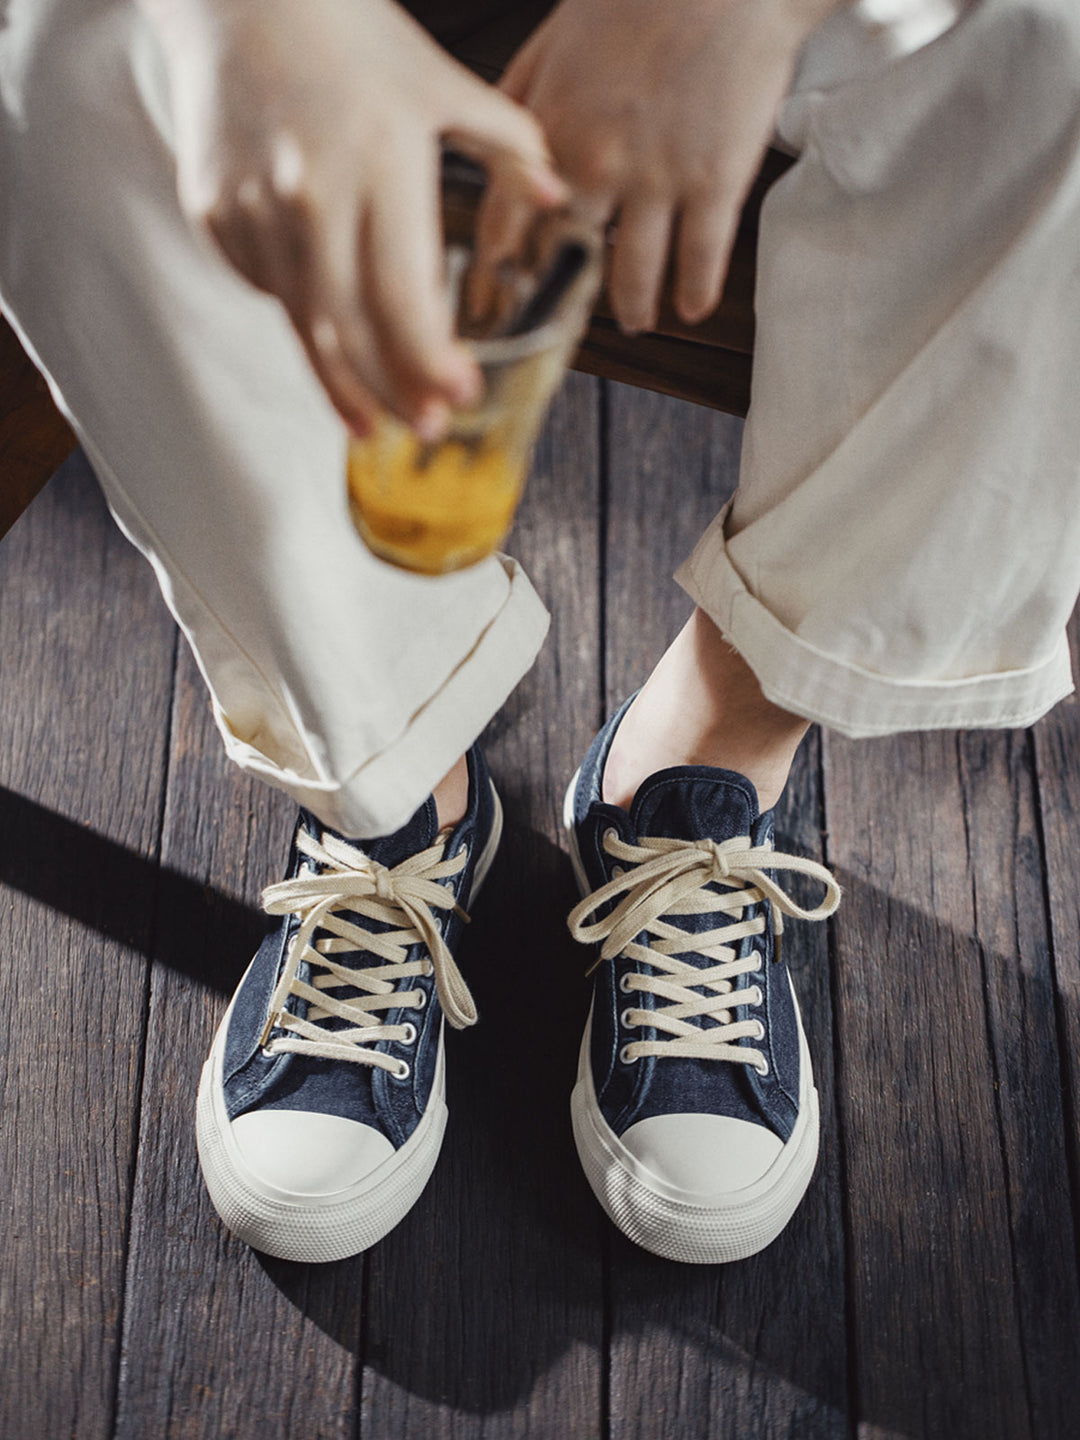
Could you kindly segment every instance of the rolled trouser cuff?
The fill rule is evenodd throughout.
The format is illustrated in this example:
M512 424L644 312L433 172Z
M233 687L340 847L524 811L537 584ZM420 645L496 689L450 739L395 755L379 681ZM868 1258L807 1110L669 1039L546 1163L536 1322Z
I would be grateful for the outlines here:
M551 618L520 566L507 556L499 557L510 582L504 604L484 628L472 649L410 719L400 735L341 779L316 777L310 769L298 770L275 762L268 754L237 736L211 689L215 719L229 757L245 771L286 792L339 832L354 838L370 838L391 833L407 821L416 808L469 747L533 663L546 635Z
M722 511L674 577L749 665L770 702L854 739L915 730L1027 727L1074 690L1067 637L1063 631L1049 656L1025 668L957 677L896 676L883 674L830 654L786 626L750 589L730 558L724 534L729 507Z

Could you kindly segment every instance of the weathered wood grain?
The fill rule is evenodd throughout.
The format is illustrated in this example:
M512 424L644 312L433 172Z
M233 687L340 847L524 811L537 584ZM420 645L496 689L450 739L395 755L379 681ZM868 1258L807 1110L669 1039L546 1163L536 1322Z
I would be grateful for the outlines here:
M847 892L836 925L840 1105L846 1133L846 1182L853 1349L860 1421L867 1435L1016 1437L1056 1433L1071 1403L1075 1372L1076 1294L1074 1258L1061 1250L1070 1236L1069 1196L1060 1186L1064 1148L1036 846L1031 779L1022 742L1003 734L963 738L942 732L852 744L829 734L825 745L829 857ZM1064 1267L1050 1282L1047 1265Z
M1031 738L1026 732L983 732L961 736L959 750L976 932L981 955L1003 1167L1023 1365L1032 1434L1040 1437L1069 1435L1080 1412L1080 1284L1075 1251L1073 1213L1068 1185L1067 1122L1060 1083L1066 1060L1060 1051L1046 896L1043 847L1039 830Z
M174 632L148 568L116 531L85 467L67 467L0 547L0 799L0 913L3 918L1 1167L8 1195L5 1240L0 1257L0 1436L96 1439L111 1434L146 1012L147 954L151 948L161 792L168 736ZM47 887L25 871L28 855L53 878Z
M142 1101L141 1143L135 1180L117 1429L119 1437L239 1437L352 1436L355 1428L355 1357L360 1338L363 1260L333 1266L300 1266L259 1256L226 1233L206 1194L196 1160L194 1110L199 1074L218 1021L264 927L255 909L262 885L282 877L296 812L290 800L248 778L226 762L201 680L186 645L179 654L161 858L175 878L164 886L157 919L158 955L153 971ZM246 932L222 901L221 891L249 909Z
M670 1265L628 1245L604 1221L577 1168L567 1104L588 990L562 918L575 897L567 861L557 849L562 788L602 715L641 680L690 607L667 577L734 482L739 426L719 415L611 386L600 409L596 382L575 376L554 414L510 549L523 558L555 616L547 650L485 737L508 817L503 850L477 906L463 960L483 1021L450 1043L450 1131L434 1181L406 1222L367 1257L320 1268L262 1260L225 1235L201 1187L193 1138L193 1095L210 1036L258 933L257 890L281 873L293 807L225 766L198 678L140 558L118 537L85 476L69 469L0 544L0 875L5 959L0 975L5 1021L0 1149L12 1216L0 1270L0 1437L415 1437L461 1440L817 1436L1071 1440L1080 1403L1080 1304L1076 1240L1080 1075L1080 909L1074 856L1080 801L1080 705L1065 701L1027 737L1007 734L928 735L854 744L829 734L804 746L778 818L781 846L820 855L825 811L828 857L848 891L835 925L832 978L825 927L791 927L788 946L822 1095L823 1153L809 1195L784 1235L758 1258L722 1269Z
M1052 976L1061 1067L1062 1102L1065 1116L1068 1168L1074 1220L1080 1232L1080 887L1078 857L1080 850L1080 702L1074 694L1058 705L1033 731L1043 851L1052 940ZM1069 626L1073 675L1080 675L1080 611L1076 611ZM1065 1188L1066 1176L1058 1178L1058 1188Z
M52 402L47 385L26 356L10 325L0 315L0 538L6 533L75 445L74 437Z
M730 1267L681 1266L650 1257L611 1232L612 1340L610 1398L613 1433L625 1440L695 1437L838 1436L847 1433L843 1241L839 1176L840 1136L835 1118L828 946L825 927L790 927L787 950L807 1029L822 1103L822 1158L807 1198L782 1236L760 1256ZM613 387L609 437L610 491L607 561L607 677L609 710L642 681L691 609L689 599L667 578L735 487L741 425L707 412ZM778 817L778 845L821 858L818 746L813 736L803 747Z
M557 848L563 790L599 724L599 569L597 405L595 383L573 376L551 415L508 550L523 561L553 614L552 632L539 662L489 728L484 741L507 819L502 849L477 904L462 963L480 1010L480 1024L448 1041L450 1119L444 1151L432 1183L414 1211L371 1255L361 1434L368 1440L396 1440L400 1436L550 1440L585 1440L601 1434L602 1299L598 1221L573 1151L568 1114L584 985L581 960L563 922L575 898L568 862Z

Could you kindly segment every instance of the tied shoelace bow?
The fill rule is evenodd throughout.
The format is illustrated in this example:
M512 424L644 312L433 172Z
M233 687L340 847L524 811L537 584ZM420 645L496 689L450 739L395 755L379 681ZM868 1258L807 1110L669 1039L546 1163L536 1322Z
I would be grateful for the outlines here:
M622 1015L627 1028L651 1027L667 1036L623 1046L622 1058L628 1062L647 1056L683 1056L751 1063L764 1074L768 1064L762 1052L734 1041L764 1037L764 1025L757 1019L732 1020L732 1007L761 1005L764 996L758 986L735 990L736 979L760 969L761 957L754 953L742 959L736 957L737 943L745 937L765 932L765 914L743 919L746 909L769 900L778 960L784 915L814 921L827 919L838 907L842 891L830 872L815 861L752 845L747 835L723 841L642 837L637 845L622 841L613 829L604 834L604 850L632 868L615 870L613 879L581 900L567 919L572 935L581 943L602 945L589 974L605 961L620 955L662 973L649 975L629 971L619 983L624 993L642 992L669 1003L652 1009L627 1009ZM800 907L766 871L800 872L824 884L826 896L813 911ZM730 917L722 926L703 932L688 932L661 917L717 913ZM691 952L715 963L703 969L678 957ZM611 902L611 913L589 924L589 917ZM646 943L636 941L645 931Z
M461 872L468 858L464 846L453 859L444 859L445 834L431 847L388 869L360 850L328 832L319 841L301 829L296 845L317 867L266 888L263 905L270 915L298 914L301 921L271 1001L261 1043L269 1053L295 1052L375 1066L403 1075L403 1062L370 1047L378 1042L416 1038L412 1024L387 1025L381 1011L422 1006L426 998L423 989L398 990L396 981L434 974L438 996L449 1024L459 1029L477 1021L472 997L441 935L434 910L454 909L467 923L469 918L448 887L440 882ZM359 969L333 957L363 951L378 958L375 964ZM371 931L345 917L340 910L393 927L382 931ZM291 996L308 1002L307 1016L302 1019L285 1008ZM362 993L341 1000L327 992L347 987ZM409 960L409 949L420 943L428 954ZM311 966L311 984L302 979L299 970L302 961ZM324 1023L333 1017L347 1024L333 1030ZM269 1039L275 1028L287 1033Z

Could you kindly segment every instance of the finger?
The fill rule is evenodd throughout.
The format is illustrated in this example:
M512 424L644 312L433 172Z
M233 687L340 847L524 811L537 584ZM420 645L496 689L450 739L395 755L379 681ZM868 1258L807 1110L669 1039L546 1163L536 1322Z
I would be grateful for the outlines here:
M524 104L529 92L543 52L542 34L547 24L539 26L513 56L498 83L499 90L511 99Z
M679 217L676 257L675 306L680 317L689 324L699 323L715 310L720 301L738 219L738 209L734 204L711 201L690 203Z
M293 209L293 229L287 238L282 233L276 263L289 269L289 283L282 296L313 369L338 412L357 435L368 433L378 408L389 408L389 398L380 385L377 347L363 316L358 287L357 237L359 222L354 205L338 204L331 208Z
M324 315L316 318L312 324L297 328L312 367L332 403L353 433L360 437L370 433L380 407L377 397L358 379L358 372L362 368L332 321Z
M630 333L653 329L657 323L660 294L667 261L672 227L672 208L668 200L652 197L631 197L621 206L609 281L609 290L616 317L623 329Z
M523 199L542 209L565 203L570 190L554 168L545 137L539 124L529 112L491 86L479 84L468 77L469 87L449 114L443 133L445 139L464 154L482 164L490 176L498 175L508 187L520 191Z
M312 313L311 299L312 245L310 216L306 207L296 202L280 206L259 231L257 240L262 287L282 300L291 317L295 319Z
M271 222L267 197L256 179L250 176L229 192L220 194L202 214L201 221L215 242L235 269L258 288L274 291L267 272L263 233Z
M474 257L468 273L466 299L470 317L476 321L487 315L494 304L498 293L497 270L500 264L520 254L536 215L535 207L523 201L519 195L496 179L489 183L478 213L474 237Z
M446 293L438 200L438 153L421 138L393 157L398 183L378 186L364 214L361 250L361 301L375 337L382 375L390 393L393 410L411 421L428 401L441 400L460 405L475 399L480 383L478 368L465 347L454 341L449 301Z

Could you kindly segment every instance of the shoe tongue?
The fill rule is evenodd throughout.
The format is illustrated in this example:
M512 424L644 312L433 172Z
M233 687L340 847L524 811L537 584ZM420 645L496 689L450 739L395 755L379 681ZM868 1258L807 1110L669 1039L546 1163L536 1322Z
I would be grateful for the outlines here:
M433 844L438 833L438 817L434 798L430 797L400 829L387 836L357 840L341 836L349 844L361 850L372 860L390 869ZM361 916L354 911L344 910L339 913L346 919L373 933L387 932L398 927L387 922ZM359 968L377 967L380 962L371 953L350 953L336 956L347 965L355 965ZM338 1000L353 999L362 992L352 986L342 985L331 988L330 993ZM332 1016L319 1023L329 1032L349 1028L350 1022L338 1016ZM308 823L312 834L320 837L327 829L311 816ZM329 938L330 932L320 929L316 933L316 939Z
M348 842L362 849L369 858L388 868L392 868L411 856L428 848L434 844L438 831L438 817L434 797L429 797L400 829L387 836L372 839Z
M710 838L718 842L740 836L753 834L758 815L757 794L752 782L736 772L712 767L684 766L659 771L644 782L633 800L630 812L631 824L636 835L691 840Z

